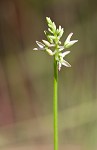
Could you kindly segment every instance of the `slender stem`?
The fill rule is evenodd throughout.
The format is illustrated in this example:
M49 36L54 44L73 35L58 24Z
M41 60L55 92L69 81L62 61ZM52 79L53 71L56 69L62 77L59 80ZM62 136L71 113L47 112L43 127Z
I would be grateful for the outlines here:
M54 56L54 97L53 101L54 99L53 104L54 118L54 150L58 150L58 69L57 62Z

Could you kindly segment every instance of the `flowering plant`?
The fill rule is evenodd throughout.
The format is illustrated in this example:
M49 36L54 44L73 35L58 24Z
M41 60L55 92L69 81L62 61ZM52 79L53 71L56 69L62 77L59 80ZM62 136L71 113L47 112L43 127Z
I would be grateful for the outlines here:
M65 56L71 52L67 50L65 50L69 48L77 42L79 41L77 40L72 40L72 41L70 40L73 34L74 33L70 33L67 38L63 44L64 45L62 45L60 40L64 32L64 30L59 24L59 28L57 30L55 23L53 22L52 21L49 17L46 17L46 19L48 26L48 31L44 31L44 32L46 36L47 40L42 40L42 42L36 41L36 42L38 46L39 47L32 49L35 50L42 50L46 51L49 55L54 56L54 91L53 106L54 112L53 110L54 114L54 150L58 150L58 69L60 72L62 65L67 67L71 67L71 65L65 60L64 59ZM63 51L64 50L66 51Z

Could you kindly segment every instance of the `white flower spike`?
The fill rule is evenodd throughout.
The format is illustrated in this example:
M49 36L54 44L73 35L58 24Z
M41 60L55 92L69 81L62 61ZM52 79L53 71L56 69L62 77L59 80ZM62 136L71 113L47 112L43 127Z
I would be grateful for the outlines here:
M34 48L33 50L45 50L49 55L54 56L57 62L58 66L58 70L60 71L60 70L62 66L62 65L67 67L71 67L71 65L66 61L64 59L65 56L70 53L70 51L66 51L66 48L68 48L75 44L77 41L78 43L78 40L74 40L70 41L71 37L72 37L73 33L70 33L64 43L64 45L61 45L61 43L60 39L62 36L64 32L64 30L60 25L58 29L56 27L55 23L53 22L52 21L49 17L46 17L47 22L48 26L48 31L44 31L45 34L47 38L47 40L42 40L43 43L42 43L38 41L36 41L36 42L38 46L38 48ZM65 52L61 52L64 50L65 48Z

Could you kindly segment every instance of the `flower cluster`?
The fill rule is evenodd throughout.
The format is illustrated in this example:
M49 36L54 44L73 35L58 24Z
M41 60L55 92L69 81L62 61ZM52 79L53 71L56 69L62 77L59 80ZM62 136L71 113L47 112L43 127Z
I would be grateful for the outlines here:
M66 49L70 48L73 44L74 44L79 40L76 40L70 41L71 37L72 37L73 33L70 33L64 43L62 47L61 42L60 40L64 32L64 30L60 25L58 29L56 27L55 23L53 22L52 21L49 17L46 17L47 22L48 26L48 31L44 31L45 34L48 41L44 40L41 41L43 42L36 41L36 42L38 46L38 48L34 48L33 50L45 50L49 55L54 56L56 60L58 65L58 69L60 70L62 66L63 65L67 67L71 67L71 65L66 61L64 59L65 56L70 53L70 51L66 51ZM64 49L65 51L66 52L62 52Z

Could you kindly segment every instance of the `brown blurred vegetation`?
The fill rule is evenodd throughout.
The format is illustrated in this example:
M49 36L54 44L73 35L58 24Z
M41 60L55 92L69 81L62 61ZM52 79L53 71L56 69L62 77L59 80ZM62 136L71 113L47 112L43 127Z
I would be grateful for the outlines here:
M32 51L35 46L35 40L40 40L45 38L43 32L47 28L45 18L47 16L54 20L57 25L61 25L64 29L64 36L62 40L64 40L71 31L75 34L72 38L80 40L71 50L71 53L67 59L73 67L69 69L63 67L59 75L59 134L60 144L79 145L81 149L96 150L97 148L97 85L97 30L96 32L97 24L97 1L95 0L22 0L0 0L0 144L1 148L17 143L27 143L31 142L33 144L46 144L53 143L53 117L52 119L53 111L52 101L53 91L53 59L46 54Z

